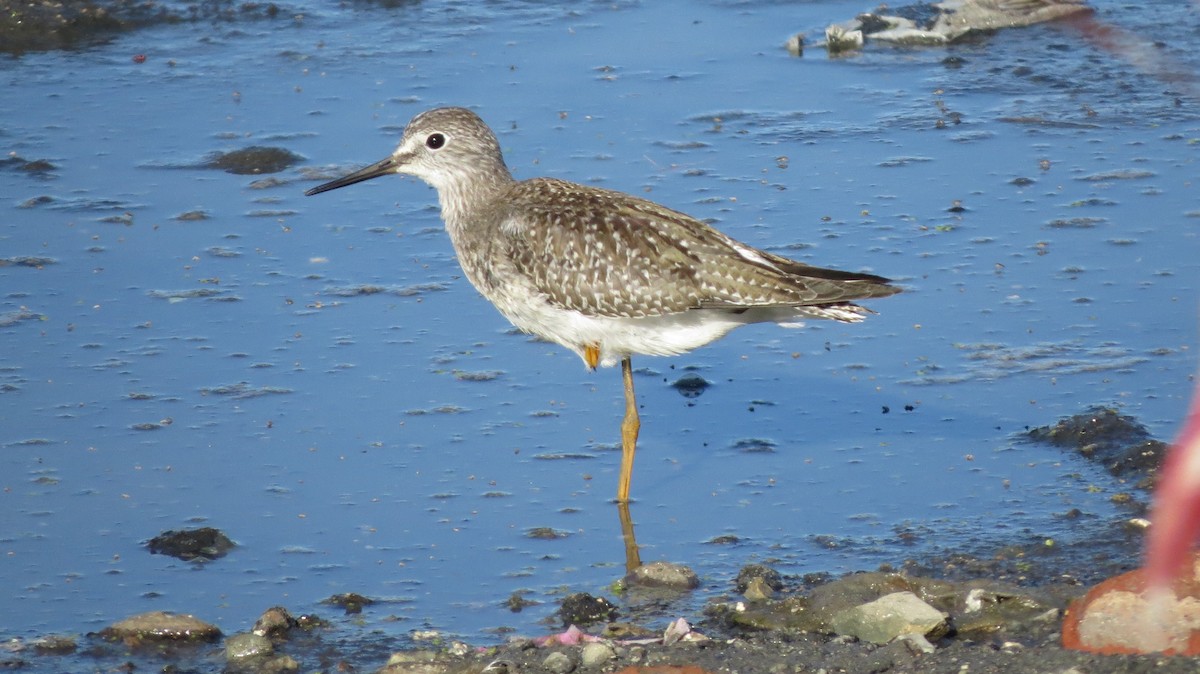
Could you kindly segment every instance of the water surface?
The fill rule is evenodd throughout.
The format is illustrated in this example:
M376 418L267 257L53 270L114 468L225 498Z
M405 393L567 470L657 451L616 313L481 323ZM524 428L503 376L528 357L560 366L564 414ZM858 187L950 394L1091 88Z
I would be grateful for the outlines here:
M385 601L355 620L399 647L412 630L433 628L477 643L544 631L562 591L606 593L625 565L614 495L622 403L618 371L587 372L572 353L517 333L463 280L428 187L408 179L383 179L307 199L303 190L389 153L410 116L435 105L469 105L495 128L516 176L549 175L639 194L707 220L740 240L805 262L889 275L909 291L869 305L880 313L861 325L815 324L799 331L756 325L685 357L634 359L643 422L632 509L643 557L691 564L705 581L696 598L660 611L692 616L700 599L728 589L740 564L768 560L785 573L848 572L938 551L1037 539L1086 537L1096 522L1123 516L1108 500L1118 488L1098 467L1018 439L1022 431L1097 404L1115 405L1166 439L1179 427L1194 370L1200 123L1191 86L1200 13L1180 2L1097 3L1097 21L1161 45L1129 55L1068 26L1038 26L947 49L874 48L847 59L788 55L784 40L869 8L846 1L813 3L715 2L705 4L369 3L287 8L274 19L156 26L71 52L30 53L1 64L0 141L7 156L49 162L47 171L0 166L0 503L1 637L90 632L131 613L155 609L191 612L234 633L272 604L339 618L321 599L352 590ZM215 525L240 544L228 557L204 566L149 554L142 545L161 530ZM273 175L237 175L203 166L213 154L256 146L285 148L304 160ZM700 397L684 397L672 384L690 373L712 382ZM502 603L517 591L542 604L513 614ZM535 526L563 533L551 541L528 537ZM1074 507L1093 517L1062 519Z

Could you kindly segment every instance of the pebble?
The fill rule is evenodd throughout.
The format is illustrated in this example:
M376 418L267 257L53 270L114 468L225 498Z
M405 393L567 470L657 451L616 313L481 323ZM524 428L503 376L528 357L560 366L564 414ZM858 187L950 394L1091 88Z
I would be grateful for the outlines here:
M700 583L698 576L694 571L684 565L661 561L656 561L641 566L634 570L627 578L631 584L645 586L660 587L683 590L689 590L698 587Z
M261 615L255 623L252 632L257 635L268 637L282 637L292 628L297 626L298 622L285 608L277 606L268 609Z
M581 651L581 663L584 668L598 668L616 657L616 652L612 645L604 642L592 642L584 645Z
M544 660L542 665L545 669L553 674L568 674L575 669L575 664L569 656L561 652L552 652Z

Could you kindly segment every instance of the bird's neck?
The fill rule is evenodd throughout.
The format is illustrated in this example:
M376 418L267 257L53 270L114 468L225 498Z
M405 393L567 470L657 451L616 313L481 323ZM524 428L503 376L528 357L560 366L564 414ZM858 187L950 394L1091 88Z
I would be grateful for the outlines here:
M514 181L506 167L500 166L491 170L470 175L457 176L438 186L439 201L444 222L453 237L463 227L470 227L470 222L480 213L488 211L500 196Z

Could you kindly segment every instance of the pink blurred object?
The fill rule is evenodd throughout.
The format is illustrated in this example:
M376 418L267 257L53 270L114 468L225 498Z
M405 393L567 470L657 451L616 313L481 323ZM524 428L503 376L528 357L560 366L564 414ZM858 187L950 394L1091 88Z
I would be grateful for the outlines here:
M1173 580L1180 576L1185 562L1190 559L1189 553L1200 532L1200 383L1199 381L1185 425L1170 450L1161 469L1151 514L1152 525L1147 539L1145 573L1149 587L1169 588Z
M540 647L560 645L569 646L579 645L583 643L601 641L601 638L591 635L585 633L572 623L564 632L550 635L534 639L534 643Z

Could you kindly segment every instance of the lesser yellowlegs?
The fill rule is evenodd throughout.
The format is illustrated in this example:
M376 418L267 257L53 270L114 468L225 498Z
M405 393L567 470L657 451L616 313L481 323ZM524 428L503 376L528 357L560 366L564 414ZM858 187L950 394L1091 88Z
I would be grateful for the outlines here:
M857 323L871 312L852 301L892 295L900 290L880 276L814 267L742 244L690 216L627 194L549 178L515 181L505 163L496 136L474 112L461 108L439 108L416 115L407 126L395 151L384 160L305 192L312 195L389 174L410 174L437 189L443 219L459 261L469 281L516 327L575 351L589 369L621 363L626 406L622 427L622 461L616 501L626 504L640 423L632 379L631 354L676 355L708 344L742 324L773 322L791 326L808 317Z

